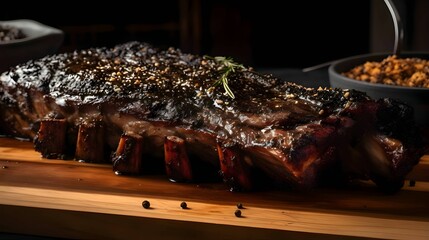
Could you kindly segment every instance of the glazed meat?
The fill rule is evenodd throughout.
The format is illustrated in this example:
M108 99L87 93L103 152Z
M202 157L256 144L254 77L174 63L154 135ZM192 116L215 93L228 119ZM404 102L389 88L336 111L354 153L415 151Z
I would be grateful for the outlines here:
M173 48L158 49L146 43L130 42L110 48L95 48L50 56L22 64L2 74L0 80L0 130L5 135L33 140L37 151L47 158L70 158L90 162L110 162L117 174L148 174L162 170L172 181L192 181L223 180L234 190L250 190L265 184L298 188L313 188L326 183L345 182L355 179L373 180L382 190L393 191L400 189L406 175L418 162L423 153L423 144L413 118L413 109L402 103L388 99L373 100L363 93L351 90L306 88L245 67L225 58L190 55Z

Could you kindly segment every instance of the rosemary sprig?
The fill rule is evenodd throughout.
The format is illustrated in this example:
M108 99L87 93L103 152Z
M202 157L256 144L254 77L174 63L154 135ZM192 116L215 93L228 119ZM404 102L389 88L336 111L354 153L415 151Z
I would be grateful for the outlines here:
M215 87L221 84L223 85L226 94L230 96L234 100L235 96L228 84L228 78L230 74L234 72L238 69L244 69L244 66L235 62L232 58L228 57L218 56L214 57L214 58L206 56L207 57L213 59L218 63L222 64L222 68L219 70L223 73L220 77L213 85Z

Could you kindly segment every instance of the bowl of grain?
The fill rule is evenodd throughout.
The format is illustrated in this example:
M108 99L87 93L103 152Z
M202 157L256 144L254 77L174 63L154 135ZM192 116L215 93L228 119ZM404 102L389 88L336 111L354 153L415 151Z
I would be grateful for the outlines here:
M364 92L374 99L387 98L395 99L403 102L413 107L416 122L424 128L429 128L429 53L423 52L405 52L398 56L391 53L373 53L354 56L338 60L331 64L328 70L330 86L334 88L351 89L358 90Z
M63 42L64 35L63 31L30 19L18 19L16 20L0 21L0 73L6 71L11 67L29 60L40 58L57 52Z

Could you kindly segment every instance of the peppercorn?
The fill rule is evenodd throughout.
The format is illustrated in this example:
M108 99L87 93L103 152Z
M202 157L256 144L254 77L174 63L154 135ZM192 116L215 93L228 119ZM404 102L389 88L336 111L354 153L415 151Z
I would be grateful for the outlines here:
M187 204L184 200L183 203L182 201L180 205L182 209L187 209Z
M236 217L241 217L241 210L237 209L234 214L235 214Z
M143 208L147 209L150 208L150 202L146 200L145 199L142 203Z
M237 208L239 209L243 209L244 208L242 203L237 203Z

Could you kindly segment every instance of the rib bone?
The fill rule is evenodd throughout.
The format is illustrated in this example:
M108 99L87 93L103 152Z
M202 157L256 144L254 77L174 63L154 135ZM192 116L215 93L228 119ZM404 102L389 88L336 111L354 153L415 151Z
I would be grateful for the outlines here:
M116 151L112 157L113 167L113 171L118 174L139 174L141 167L142 155L143 137L139 135L132 133L124 133L121 137Z
M231 146L223 146L219 142L217 146L218 151L221 169L221 174L224 180L229 186L232 191L244 190L245 191L252 190L253 186L251 175L251 168L245 160L243 155L240 151L239 147L235 145Z
M87 119L81 122L79 126L75 156L75 159L80 160L87 162L91 162L98 163L105 162L104 153L104 129L103 122L98 119L93 119L91 120Z
M65 154L66 146L66 139L67 123L65 119L45 119L40 121L40 126L36 136L34 140L34 144L35 150L41 153L44 158L55 159L63 159Z
M169 179L174 182L188 182L193 180L191 165L186 150L185 144L185 140L175 136L167 136L164 143L165 161L166 173Z

